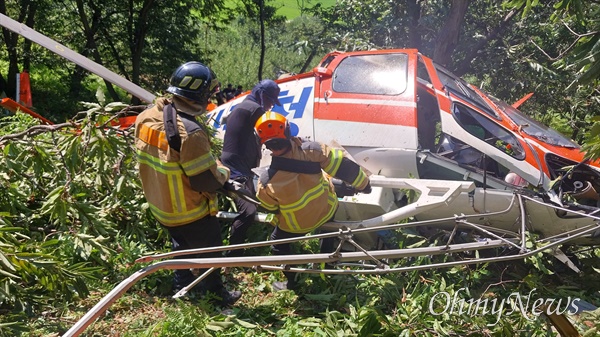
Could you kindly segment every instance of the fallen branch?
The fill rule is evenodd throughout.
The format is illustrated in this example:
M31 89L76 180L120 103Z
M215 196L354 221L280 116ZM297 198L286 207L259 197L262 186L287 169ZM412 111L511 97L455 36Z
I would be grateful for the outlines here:
M4 144L7 140L20 139L37 135L46 132L52 132L69 127L79 127L75 122L67 122L65 123L49 125L38 125L28 128L28 129L18 133L5 135L0 138L0 145Z

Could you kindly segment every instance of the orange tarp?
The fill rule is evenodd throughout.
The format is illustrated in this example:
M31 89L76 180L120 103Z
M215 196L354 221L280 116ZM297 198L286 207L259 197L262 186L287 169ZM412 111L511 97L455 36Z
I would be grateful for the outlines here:
M127 116L123 117L120 117L116 120L112 120L111 123L112 126L119 126L120 129L124 129L131 126L135 124L135 119L136 121L137 116Z

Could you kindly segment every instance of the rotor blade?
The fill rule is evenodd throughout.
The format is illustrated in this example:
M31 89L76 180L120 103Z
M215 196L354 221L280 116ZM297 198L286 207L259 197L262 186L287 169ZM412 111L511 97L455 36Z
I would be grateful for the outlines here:
M61 44L51 39L27 26L16 21L0 13L0 25L32 41L69 60L110 82L120 87L141 100L152 103L156 96L119 75L109 70L103 66L89 59Z

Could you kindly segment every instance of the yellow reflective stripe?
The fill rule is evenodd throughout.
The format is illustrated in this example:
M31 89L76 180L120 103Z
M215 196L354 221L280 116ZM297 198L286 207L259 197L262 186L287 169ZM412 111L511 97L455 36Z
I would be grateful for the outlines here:
M163 131L159 131L151 128L143 124L139 124L139 133L138 138L148 144L156 147L162 150L168 150L168 142L166 138L166 133Z
M183 213L187 211L187 206L185 200L184 190L182 180L182 174L168 174L167 177L169 182L168 186L173 210L179 213Z
M257 199L261 202L261 205L266 209L270 211L276 211L278 209L277 205L275 205L267 203L258 196L257 195Z
M320 184L318 184L314 187L307 191L302 198L295 202L291 204L285 205L280 205L280 209L283 211L292 212L301 209L307 205L311 201L317 198L321 195L326 191L328 187L328 183L322 178L321 179Z
M218 212L219 211L217 202L214 199L210 198L208 199L209 211L211 215L216 215Z
M206 154L195 159L181 164L182 167L188 176L196 175L205 171L213 165L216 165L216 162L210 153L206 153Z
M182 80L179 85L179 87L185 88L191 81L192 80L192 76L185 76Z
M192 90L196 90L203 84L204 80L198 79L194 79L194 82L191 84L190 89Z
M138 160L140 164L144 164L149 166L156 171L165 174L181 172L181 168L178 163L174 162L165 162L147 153L137 149Z
M301 231L302 231L302 229L298 223L296 219L295 214L292 212L286 212L282 211L281 213L282 215L285 219L287 226L288 224L289 230L287 231L295 233Z
M330 204L330 210L326 216L319 221L317 225L312 228L315 228L322 225L323 224L327 221L333 218L337 209L338 202L337 195L333 194L329 194L328 201L329 206Z
M153 214L159 222L167 226L170 226L188 223L202 218L208 215L209 211L207 203L203 203L203 205L183 213L168 213L163 211L159 209L154 205L150 204L150 208Z
M336 195L329 194L328 198L329 212L322 218L317 221L315 225L309 228L301 228L297 221L294 213L287 214L282 211L282 214L286 220L287 227L287 231L294 233L307 233L317 228L329 220L333 218L337 208L338 201Z
M303 231L306 230L301 228L297 221L295 217L295 212L305 207L313 200L317 198L327 191L328 183L322 177L320 183L314 187L306 192L301 199L294 203L286 205L280 205L280 210L282 215L285 218L288 225L293 232Z
M362 170L361 168L359 171L359 173L356 178L352 183L351 185L354 187L358 187L362 185L364 182L366 178L366 176Z
M329 163L324 169L324 171L333 176L335 176L342 162L343 156L343 151L339 149L332 149L328 157L329 161Z
M183 172L177 162L165 162L151 155L138 149L137 154L139 163L147 165L152 169L166 176L168 182L168 186L171 204L172 209L176 212L185 214L187 211L187 206L185 200L183 181ZM159 215L157 218L163 223L167 224L159 219ZM167 218L163 221L169 221Z

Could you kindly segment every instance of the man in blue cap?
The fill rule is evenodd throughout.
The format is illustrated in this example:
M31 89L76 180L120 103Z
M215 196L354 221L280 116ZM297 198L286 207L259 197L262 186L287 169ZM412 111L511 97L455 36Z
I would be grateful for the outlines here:
M263 80L253 87L251 92L241 103L237 104L230 114L226 118L226 129L221 157L221 162L231 170L230 178L246 186L246 188L252 195L256 194L253 180L254 174L251 169L258 167L261 156L261 143L254 130L254 126L258 119L267 111L271 110L274 105L282 106L279 100L280 87L272 80ZM239 244L245 241L247 231L254 221L257 210L256 205L239 197L235 201L239 215L234 220L232 224L229 241L230 244ZM227 256L242 256L242 250L229 251Z

